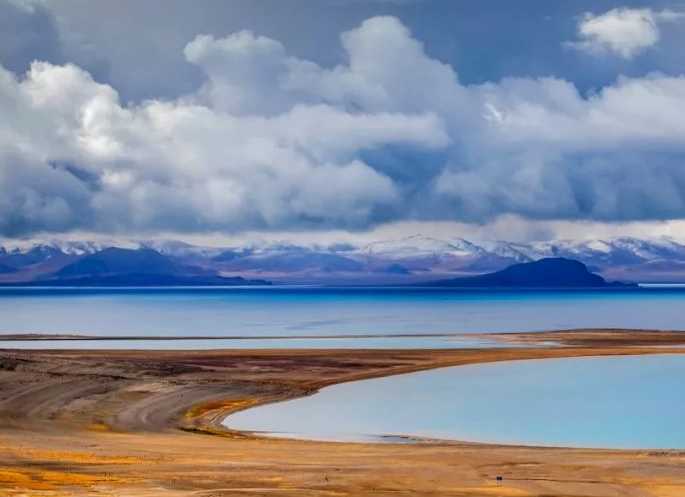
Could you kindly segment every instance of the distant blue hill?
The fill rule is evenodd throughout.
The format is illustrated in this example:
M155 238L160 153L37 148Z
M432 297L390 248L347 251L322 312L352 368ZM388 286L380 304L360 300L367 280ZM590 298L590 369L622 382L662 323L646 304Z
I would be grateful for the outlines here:
M102 276L116 274L176 274L180 273L197 272L189 267L184 267L158 252L154 250L144 248L135 250L110 247L82 258L64 267L55 273L56 277L60 279Z
M600 276L590 272L585 264L575 260L564 258L546 258L534 262L515 264L499 271L471 277L463 277L422 283L414 286L468 288L573 288L638 287L632 283L609 282Z
M8 274L17 272L17 269L7 264L0 263L0 274Z
M38 286L106 286L111 287L134 286L225 286L270 285L270 282L263 280L250 280L240 277L224 277L211 270L178 262L154 250L146 248L136 249L127 249L111 247L82 257L54 272L29 281L7 283L7 285Z
M265 280L247 279L240 277L203 276L181 276L175 275L128 273L126 274L86 276L74 278L37 280L15 284L9 283L3 285L8 286L30 286L53 287L138 287L183 286L268 286L273 283Z

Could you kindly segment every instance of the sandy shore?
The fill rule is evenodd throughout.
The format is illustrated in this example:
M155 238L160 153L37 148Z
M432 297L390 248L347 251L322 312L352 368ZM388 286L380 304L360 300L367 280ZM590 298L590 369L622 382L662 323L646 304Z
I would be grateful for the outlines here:
M553 333L511 334L501 338L535 346L512 349L451 350L361 350L113 351L0 351L0 495L192 495L212 497L233 495L326 496L338 495L523 496L561 495L568 496L685 496L685 451L622 451L520 447L456 443L422 444L350 444L262 439L228 431L219 424L228 412L260 403L300 396L334 383L447 366L519 359L662 353L685 353L685 333L634 331L577 330ZM505 477L504 488L495 487L493 478L498 473ZM550 340L562 343L565 347L539 347Z

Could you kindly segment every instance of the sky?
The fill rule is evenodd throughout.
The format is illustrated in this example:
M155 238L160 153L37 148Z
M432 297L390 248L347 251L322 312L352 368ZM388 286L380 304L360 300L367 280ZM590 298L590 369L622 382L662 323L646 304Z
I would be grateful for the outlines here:
M612 236L685 237L685 1L521 0L148 0L0 0L0 239L20 239L49 236L173 237L197 241L258 238L343 241L426 233L518 241Z

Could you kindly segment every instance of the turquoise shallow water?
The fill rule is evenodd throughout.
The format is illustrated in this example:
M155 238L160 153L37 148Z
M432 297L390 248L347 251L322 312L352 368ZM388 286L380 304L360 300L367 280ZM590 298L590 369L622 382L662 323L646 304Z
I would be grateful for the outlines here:
M607 357L522 361L456 367L332 386L309 397L250 409L229 416L224 423L230 428L267 433L277 436L326 440L361 441L382 440L382 436L412 436L511 444L593 447L685 449L685 355Z
M685 329L685 290L620 292L573 292L537 291L513 293L501 292L467 292L421 289L323 289L289 288L248 289L230 288L226 289L101 289L0 289L0 333L66 333L105 336L124 335L149 336L247 336L256 338L274 335L293 337L370 334L410 334L531 331L584 327L611 327ZM387 341L377 341L375 346L389 346Z

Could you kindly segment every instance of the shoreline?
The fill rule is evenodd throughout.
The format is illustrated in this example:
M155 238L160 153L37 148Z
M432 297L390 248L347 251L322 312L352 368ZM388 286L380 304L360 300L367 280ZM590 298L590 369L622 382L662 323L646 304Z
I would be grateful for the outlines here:
M663 346L685 344L684 332L581 330L560 332L564 347L398 350L322 349L171 351L161 350L0 350L0 495L111 495L110 489L130 495L189 495L235 495L257 488L255 495L300 495L304 490L313 495L330 495L333 479L338 493L368 495L410 489L414 494L453 495L491 495L489 472L477 468L494 467L503 472L522 457L538 461L534 466L516 465L515 495L538 495L542 489L553 494L560 492L559 481L565 481L583 495L621 495L618 486L634 495L634 486L644 488L665 475L677 493L664 495L685 496L685 476L681 476L685 451L577 448L518 446L445 440L416 443L323 442L262 437L233 431L220 424L229 413L262 404L300 397L334 384L445 367L502 361L607 355L685 354L685 349ZM547 341L549 337L544 333L506 335L517 340ZM582 474L591 472L600 492L587 493ZM309 481L315 468L327 467L329 481ZM618 484L610 468L630 475L631 483ZM455 470L466 484L457 491L451 480ZM395 467L405 468L407 476L397 474ZM304 467L292 453L309 462ZM337 469L326 466L335 459Z
M465 438L439 437L408 432L344 432L346 436L326 435L308 436L306 432L275 430L266 427L256 430L235 427L227 420L234 414L268 405L285 403L316 395L326 389L339 386L345 383L357 383L392 377L411 375L445 369L452 370L463 367L501 363L560 361L579 359L635 357L640 356L673 356L680 360L685 351L679 348L651 353L643 350L636 354L625 354L605 353L594 355L576 354L553 357L526 357L489 361L469 362L452 366L441 366L437 368L395 373L389 376L376 376L344 381L322 386L314 391L295 397L290 397L252 405L226 412L224 417L219 420L220 428L242 436L268 440L293 440L305 442L360 444L453 444L498 447L546 449L574 449L592 451L621 451L633 453L658 452L667 452L685 456L685 445L651 446L627 446L541 443L524 441L503 441L494 436L488 440Z
M455 364L395 372L389 375L372 375L323 384L304 394L255 403L243 408L226 410L206 427L212 430L227 431L238 436L268 440L291 440L303 442L357 444L411 444L415 443L436 444L453 444L498 447L577 450L639 453L650 452L673 452L685 456L685 448L639 447L628 448L597 446L512 443L428 437L408 434L371 434L367 435L370 440L348 440L322 439L291 436L274 436L272 431L261 431L239 430L222 423L227 417L235 413L266 405L294 400L319 393L323 389L347 383L360 382L392 376L408 375L438 369L456 368L462 366L492 364L498 362L540 361L603 357L612 357L650 355L685 355L685 348L662 348L644 347L626 350L626 354L610 349L594 349L588 354L571 349L562 349L569 354L499 358L462 362ZM382 441L385 437L396 441ZM483 350L481 349L463 349L467 350ZM641 347L628 345L627 347Z

